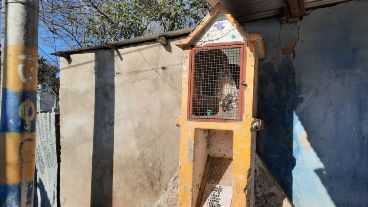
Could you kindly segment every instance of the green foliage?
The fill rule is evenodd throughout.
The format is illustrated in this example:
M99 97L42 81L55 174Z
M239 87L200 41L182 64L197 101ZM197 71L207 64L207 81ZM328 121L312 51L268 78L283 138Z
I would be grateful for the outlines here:
M185 28L192 27L206 15L210 7L205 0L77 0L65 0L63 1L43 1L41 8L41 19L48 30L60 37L70 46L87 46L126 39L144 35L169 31Z
M208 11L209 6L205 1L193 0L138 0L110 1L106 0L97 5L99 10L92 11L92 18L88 18L85 35L92 38L86 38L83 43L89 45L120 40L144 35L146 34L170 31L194 26L204 15Z
M50 87L55 96L58 97L59 91L59 87L60 83L59 76L58 78L59 71L58 67L55 66L48 63L47 64L47 60L41 57L38 61L38 70L39 68L38 75L38 84L42 84L44 86Z

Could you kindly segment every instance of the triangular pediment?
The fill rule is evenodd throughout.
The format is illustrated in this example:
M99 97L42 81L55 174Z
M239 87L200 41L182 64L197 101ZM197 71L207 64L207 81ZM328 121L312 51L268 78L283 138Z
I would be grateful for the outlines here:
M243 28L239 26L239 24L226 8L219 2L200 23L196 27L189 35L186 39L181 40L176 43L176 45L182 48L194 46L201 46L209 44L223 43L230 42L247 42L248 35Z

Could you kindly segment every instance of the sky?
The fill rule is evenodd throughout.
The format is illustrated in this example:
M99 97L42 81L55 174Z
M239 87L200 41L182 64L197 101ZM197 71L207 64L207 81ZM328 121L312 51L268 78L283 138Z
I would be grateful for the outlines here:
M39 27L39 31L38 46L39 56L41 56L45 58L49 63L59 65L59 57L52 55L53 52L67 50L68 48L66 44L46 29L40 24Z
M52 53L59 51L67 50L68 49L67 45L54 35L43 27L41 21L39 24L38 51L39 57L42 57L46 59L49 64L53 64L54 65L59 66L59 57L53 56ZM2 32L2 23L0 20L0 32ZM0 13L0 19L1 17L1 11Z

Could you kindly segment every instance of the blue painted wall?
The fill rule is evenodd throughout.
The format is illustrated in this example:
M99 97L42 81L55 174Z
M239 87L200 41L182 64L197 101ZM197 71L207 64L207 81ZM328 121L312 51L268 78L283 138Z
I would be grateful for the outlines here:
M264 35L268 54L266 59L261 62L259 78L260 90L258 112L258 116L266 121L267 127L258 137L257 149L280 184L297 207L322 206L364 207L368 206L368 75L368 1L357 0L330 7L315 10L295 24L280 25L278 19L268 19L246 24L244 28L253 33L260 33ZM288 52L287 47L291 45L295 39L297 43L292 51Z

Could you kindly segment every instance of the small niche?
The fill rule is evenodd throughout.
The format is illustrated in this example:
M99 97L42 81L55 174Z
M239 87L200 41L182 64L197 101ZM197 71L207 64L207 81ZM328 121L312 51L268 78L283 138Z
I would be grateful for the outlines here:
M192 202L196 207L209 206L213 206L230 207L232 196L232 168L233 146L233 132L228 130L217 130L195 129L194 146L193 177L193 198Z

